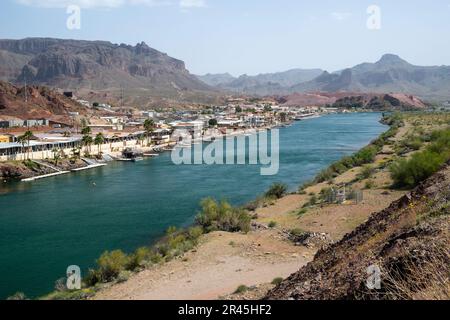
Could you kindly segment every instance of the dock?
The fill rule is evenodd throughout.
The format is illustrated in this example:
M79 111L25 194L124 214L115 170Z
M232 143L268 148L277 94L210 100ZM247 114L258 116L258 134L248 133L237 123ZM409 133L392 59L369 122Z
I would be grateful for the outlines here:
M43 175L38 176L24 179L20 180L23 182L29 182L45 178L61 175L70 173L70 171L59 171L54 173Z
M102 167L106 166L108 164L101 163L97 163L99 164L92 164L85 167L73 169L70 171L75 172L77 172L91 169L95 168Z

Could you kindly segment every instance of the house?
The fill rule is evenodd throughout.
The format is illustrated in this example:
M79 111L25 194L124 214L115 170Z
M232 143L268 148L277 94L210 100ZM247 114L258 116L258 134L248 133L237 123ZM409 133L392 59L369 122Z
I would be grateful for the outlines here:
M202 121L190 121L188 122L179 122L171 123L172 127L175 131L180 133L184 132L185 133L189 133L192 137L193 139L197 139L202 137L202 133L204 126L204 122Z
M49 120L47 119L28 119L24 121L23 125L26 127L32 127L45 126L49 126Z
M154 142L158 145L162 144L169 143L171 139L171 130L165 129L158 129L154 131L152 135L152 141L156 141Z
M10 143L15 142L16 139L14 135L8 134L0 134L0 143Z
M24 125L24 121L20 119L14 119L10 120L0 120L0 128L6 128L23 127Z

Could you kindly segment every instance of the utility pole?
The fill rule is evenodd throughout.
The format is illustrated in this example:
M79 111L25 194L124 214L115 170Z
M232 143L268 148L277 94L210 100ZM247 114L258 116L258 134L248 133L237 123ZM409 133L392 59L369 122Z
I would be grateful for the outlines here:
M25 92L25 100L26 104L28 102L27 87L27 82L26 73L24 74L25 86L24 88Z
M121 106L123 109L124 105L124 90L122 85L121 87Z

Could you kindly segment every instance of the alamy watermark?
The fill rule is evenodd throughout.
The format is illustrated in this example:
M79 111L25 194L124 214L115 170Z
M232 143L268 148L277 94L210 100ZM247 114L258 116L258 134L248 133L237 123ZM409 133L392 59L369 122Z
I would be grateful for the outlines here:
M381 288L381 270L379 266L377 265L372 265L367 268L367 273L368 277L366 281L366 285L369 290L380 290Z
M381 8L377 5L370 5L367 9L367 14L370 16L368 17L366 25L369 30L380 30L381 28Z
M74 5L69 5L66 10L66 14L68 14L69 15L66 21L66 25L67 29L72 30L80 30L81 28L81 10L80 6Z
M72 265L67 268L66 273L66 277L67 281L66 282L66 286L68 290L80 290L81 288L81 270L79 266L75 265Z
M189 131L178 131L175 136L178 140L177 146L173 150L171 156L172 162L176 165L199 165L203 164L210 165L257 165L261 166L260 173L264 176L269 176L276 175L279 171L280 164L279 157L279 129L272 129L269 136L268 130L262 130L258 134L246 135L233 135L234 130L227 130L226 135L214 138L213 141L205 143L204 139L200 138L197 142L192 137L202 137L201 132L196 132L192 135Z

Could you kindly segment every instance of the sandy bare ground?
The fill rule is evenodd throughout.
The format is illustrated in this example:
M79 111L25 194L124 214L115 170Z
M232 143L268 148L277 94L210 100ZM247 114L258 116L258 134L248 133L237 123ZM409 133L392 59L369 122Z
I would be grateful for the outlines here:
M300 268L313 258L314 250L296 247L282 240L274 229L258 232L254 232L246 235L217 232L206 236L197 250L187 254L182 258L139 273L130 278L127 282L116 285L104 290L96 296L96 299L147 300L158 300L162 299L181 300L216 299L222 296L233 292L238 286L243 285L251 286L262 283L269 283L275 278L288 276Z

